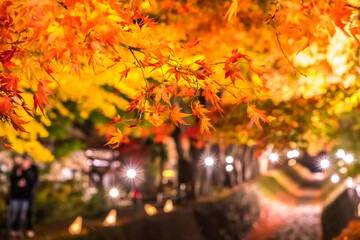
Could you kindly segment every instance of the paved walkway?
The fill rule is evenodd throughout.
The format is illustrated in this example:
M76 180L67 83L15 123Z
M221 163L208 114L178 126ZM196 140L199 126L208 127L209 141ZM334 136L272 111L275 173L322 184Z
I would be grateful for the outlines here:
M279 188L283 187L282 190L271 192L264 188L264 181L270 181L267 179L261 180L255 183L255 189L258 193L261 204L261 209L259 219L254 223L253 228L249 234L247 239L252 240L320 240L322 237L321 224L322 202L322 196L321 183L324 177L310 174L303 175L304 179L303 184L299 184L293 180L291 175L286 175L279 179L273 184L279 184ZM274 177L276 180L278 172L273 172L272 176L271 174L267 177Z

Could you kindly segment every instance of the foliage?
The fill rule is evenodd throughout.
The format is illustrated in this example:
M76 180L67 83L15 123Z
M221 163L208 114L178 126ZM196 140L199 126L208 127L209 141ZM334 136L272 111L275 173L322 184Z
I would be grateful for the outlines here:
M0 117L4 122L0 124L0 134L7 137L6 142L19 152L28 151L39 160L51 160L52 156L37 140L49 137L49 131L59 115L69 120L86 119L95 111L110 119L114 126L106 130L102 122L95 123L98 134L108 134L108 146L115 147L127 140L127 136L137 128L148 128L152 125L160 127L170 122L176 125L192 124L198 128L197 135L209 132L221 126L221 119L238 114L247 116L251 119L243 121L237 132L247 136L264 136L261 132L248 127L248 122L256 124L259 129L263 130L263 123L273 123L275 137L282 134L275 130L293 133L304 121L310 124L309 115L286 110L293 102L307 107L306 113L317 114L319 108L312 100L325 95L334 83L341 91L354 87L357 92L359 32L359 5L341 0L331 1L301 1L289 0L273 1L255 0L218 2L214 1L177 1L173 0L145 1L88 0L82 1L28 0L6 0L1 3L0 14ZM319 138L332 133L337 126L331 117L326 123L330 128L322 128L318 131L301 131L297 139L307 140L313 136ZM231 137L234 133L234 126L215 134L217 139L222 133ZM331 113L344 99L339 100L326 109ZM269 92L273 93L272 104L258 104L271 96ZM75 103L77 111L68 106L69 101ZM264 126L264 134L271 132ZM51 105L55 111L48 111ZM354 105L359 102L356 97Z
M360 221L359 221L354 220L350 221L346 229L343 230L340 235L336 238L333 239L335 240L346 240L344 239L351 240L355 240L360 238Z
M102 211L106 208L103 201L99 201L99 195L97 194L93 195L89 201L84 201L83 197L85 189L81 187L82 181L69 181L61 183L52 182L48 181L42 181L41 184L37 190L36 200L36 204L35 208L37 221L50 221L55 219L60 220L72 218L81 215L92 215L97 214ZM54 188L58 190L54 192Z

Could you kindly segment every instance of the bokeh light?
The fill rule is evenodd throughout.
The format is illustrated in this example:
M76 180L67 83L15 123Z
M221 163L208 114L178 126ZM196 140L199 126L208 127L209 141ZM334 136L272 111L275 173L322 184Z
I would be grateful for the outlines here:
M287 152L287 157L289 158L293 158L294 156L293 151L291 150Z
M353 162L354 160L354 158L352 154L346 154L343 158L344 161L349 164Z
M347 187L349 188L353 188L355 185L353 179L350 177L348 177L346 183L347 183Z
M119 195L119 190L115 188L111 188L109 191L109 195L113 198L117 198Z
M229 172L233 171L234 168L232 164L231 166L230 164L225 167L225 168L227 172Z
M230 164L233 163L234 160L232 156L227 156L225 160L226 162L226 163Z
M279 159L279 157L277 153L271 153L269 157L270 161L273 162L277 162Z
M288 165L291 166L295 166L297 162L295 159L291 159L288 161Z
M331 181L334 183L338 183L340 179L339 175L335 174L334 173L331 177Z
M131 168L129 169L128 169L126 173L128 178L130 179L134 179L137 175L137 173L135 169Z
M330 167L330 161L329 160L325 158L325 159L320 160L320 166L322 169L326 169Z
M205 158L204 162L206 166L210 167L214 165L214 159L212 157L209 157Z

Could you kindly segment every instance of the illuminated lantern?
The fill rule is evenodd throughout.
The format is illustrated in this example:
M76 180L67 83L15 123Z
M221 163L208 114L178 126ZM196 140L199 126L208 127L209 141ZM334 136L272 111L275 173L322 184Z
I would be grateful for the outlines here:
M172 200L168 199L170 200L167 200L163 209L164 212L167 213L173 211L174 208Z
M73 235L77 235L81 233L82 227L82 216L81 218L80 216L76 218L74 222L73 222L69 228L69 233Z
M157 209L153 206L150 204L145 204L144 206L145 212L146 210L147 215L152 216L156 214L157 214Z
M117 213L115 209L112 209L109 213L105 219L103 223L103 225L107 227L114 226L116 225L117 217Z

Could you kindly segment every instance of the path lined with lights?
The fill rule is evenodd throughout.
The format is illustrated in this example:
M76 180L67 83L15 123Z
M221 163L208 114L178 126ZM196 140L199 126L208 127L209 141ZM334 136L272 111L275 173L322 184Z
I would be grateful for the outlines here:
M248 240L287 240L291 239L304 240L320 240L322 236L321 231L322 196L319 181L322 181L321 177L309 175L303 180L307 181L306 187L296 186L296 182L291 183L290 179L286 179L288 188L283 191L275 191L272 194L272 189L264 189L269 186L265 182L268 180L259 181L255 183L255 189L258 193L261 204L261 209L259 219L254 223L252 231L248 235ZM281 171L277 170L268 176L276 179L276 175ZM280 178L278 182L280 186Z
M317 240L321 239L321 216L323 208L323 184L325 175L321 173L313 174L308 170L297 163L295 166L290 166L270 171L265 175L253 181L245 183L243 187L231 190L243 192L243 196L256 196L256 201L253 201L254 208L260 209L260 215L253 213L249 215L243 215L243 217L254 217L255 223L251 219L252 228L250 232L246 231L244 234L249 233L246 239L253 240L288 240L292 239L305 240ZM60 236L68 236L67 229L70 234L79 234L82 228L93 231L106 227L121 225L150 216L167 213L174 211L185 211L181 206L174 206L172 200L167 200L164 206L155 206L148 203L144 205L144 209L132 207L132 211L125 211L121 213L111 210L105 218L105 216L100 219L90 219L84 218L84 222L79 216L72 224L68 223L59 224L52 230L60 229L40 239L53 239L48 237L52 235ZM137 171L129 167L125 173L130 180L136 178ZM204 165L211 167L214 163L214 159L210 158L204 159ZM110 197L115 197L119 195L118 189L114 188L109 191ZM242 202L242 197L235 201L240 207L248 206L246 201ZM326 169L331 162L326 159L318 163ZM327 175L330 181L335 183L339 181L334 175ZM226 161L229 166L234 160L228 157ZM336 186L336 184L329 184L332 186ZM166 214L161 216L165 218ZM118 220L116 216L120 216Z

